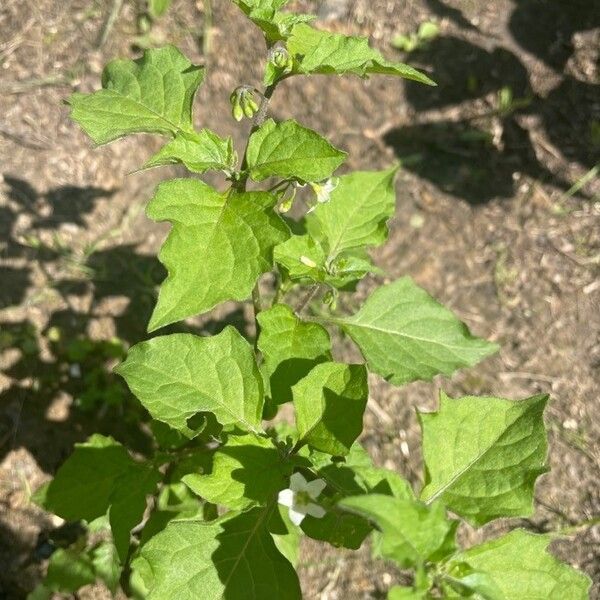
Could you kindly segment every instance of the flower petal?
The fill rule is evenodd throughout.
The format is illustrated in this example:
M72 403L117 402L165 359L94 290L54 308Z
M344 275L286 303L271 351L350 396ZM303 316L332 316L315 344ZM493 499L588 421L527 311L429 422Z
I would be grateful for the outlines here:
M293 506L294 498L294 494L293 490L289 489L284 489L279 492L278 497L278 503L284 506L289 507Z
M306 484L305 490L309 495L312 499L315 499L319 496L326 486L326 482L322 479L318 478Z
M324 508L318 505L311 503L306 506L306 513L316 518L321 518L325 516L326 512Z
M289 517L293 524L297 526L299 526L305 517L305 513L300 510L296 510L296 508L294 507L290 507L289 512Z
M303 475L298 472L292 474L290 481L290 489L295 492L304 491L306 488L307 482Z

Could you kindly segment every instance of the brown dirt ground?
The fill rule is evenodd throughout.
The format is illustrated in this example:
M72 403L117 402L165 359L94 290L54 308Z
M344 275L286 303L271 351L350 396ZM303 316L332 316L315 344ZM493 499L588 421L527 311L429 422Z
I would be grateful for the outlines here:
M553 396L545 417L550 433L550 473L542 477L536 489L537 507L534 517L461 532L464 540L475 541L517 524L542 532L574 526L600 514L600 427L598 422L600 371L600 184L592 177L576 196L564 193L600 160L600 90L599 83L600 5L583 0L497 0L489 3L472 0L331 0L320 4L293 2L293 6L319 12L320 22L329 29L366 34L389 56L393 34L412 32L422 20L436 18L442 35L406 59L430 71L440 85L435 91L389 79L317 78L284 82L271 107L277 119L292 116L325 134L350 153L348 168L380 168L400 157L408 160L398 182L398 212L391 224L390 242L374 255L391 279L407 273L453 310L478 334L500 342L503 350L484 364L451 377L398 389L374 379L363 440L377 463L397 469L417 485L422 476L415 406L433 410L440 386L452 394L493 394L516 399L545 390ZM157 284L164 274L154 255L166 231L143 217L143 207L157 181L178 171L158 170L130 175L158 145L158 140L142 136L95 150L69 117L63 101L72 90L95 90L103 64L112 57L136 56L137 16L135 2L126 2L102 49L97 44L112 3L108 0L4 0L0 8L0 504L0 598L19 599L35 586L45 568L39 545L58 524L30 503L30 494L70 454L73 443L98 430L125 437L133 425L116 409L78 410L72 400L82 393L82 383L69 375L69 359L62 344L83 335L100 342L116 336L128 345L142 338ZM246 127L238 127L228 114L228 95L235 86L261 80L254 58L262 53L261 35L247 27L238 10L224 0L215 1L212 27L206 18L203 1L175 0L172 12L151 30L154 43L169 40L210 70L198 97L196 119L241 143ZM312 542L305 544L300 571L306 598L380 598L396 574L387 566L370 564L367 547L357 553L330 551ZM583 527L553 546L557 556L586 571L595 581L592 597L600 598L600 527ZM223 318L243 325L249 309L227 305L209 319L195 322L204 331L214 331ZM528 101L510 116L497 114L497 94L504 85ZM347 304L355 306L377 282L367 281ZM105 598L98 585L79 595L83 598ZM103 354L94 364L104 371ZM52 340L58 326L62 341Z

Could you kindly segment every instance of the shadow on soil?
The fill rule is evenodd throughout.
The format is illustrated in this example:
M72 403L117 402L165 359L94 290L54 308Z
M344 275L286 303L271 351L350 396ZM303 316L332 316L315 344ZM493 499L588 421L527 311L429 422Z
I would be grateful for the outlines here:
M566 191L574 183L561 179L546 169L538 160L529 131L520 125L520 115L535 115L549 140L566 161L576 162L588 170L600 161L600 85L587 83L567 75L544 97L536 96L531 89L527 68L517 55L494 38L485 39L480 45L457 36L440 36L422 45L406 56L405 61L424 69L439 85L435 88L408 83L406 90L408 101L417 112L442 110L442 118L409 127L389 130L384 136L385 143L391 146L407 168L446 192L457 196L473 204L481 204L495 197L511 198L515 192L512 174L518 171ZM510 19L510 31L518 45L560 73L574 52L572 38L575 33L589 30L600 25L600 8L593 9L583 0L566 3L549 0L524 0L518 3ZM434 15L451 20L467 34L475 29L458 9L447 7L441 0L426 0ZM461 118L457 121L454 110L451 117L444 119L443 113L462 104L486 98L490 107L479 113L461 108ZM475 113L467 119L463 119L467 112Z
M28 218L31 224L29 231L54 230L63 222L85 224L84 217L93 210L96 199L113 195L112 189L63 187L40 196L28 183L13 176L4 175L9 206L1 209L0 224L5 244L3 258L26 259L26 267L0 267L1 286L0 307L5 308L23 303L35 305L37 295L50 298L58 306L41 331L29 319L2 323L0 331L0 354L11 357L3 373L12 380L11 386L0 394L0 460L11 450L26 447L46 473L52 473L71 452L72 444L97 432L127 441L137 452L150 451L150 440L143 425L148 419L147 413L130 393L122 379L112 373L112 367L125 357L127 347L147 337L146 326L155 303L157 286L165 278L165 270L155 256L141 254L135 244L130 244L102 249L91 248L81 253L59 243L49 246L33 235L26 240L13 235L17 219ZM158 335L176 332L192 332L203 335L217 333L229 324L243 331L247 325L242 308L233 311L218 321L208 321L200 328L180 325L163 328ZM103 319L110 320L112 333L102 340L90 338L90 325ZM33 265L37 265L45 276L45 284L32 289ZM55 415L57 404L62 406Z
M129 391L124 381L111 371L124 357L129 346L148 337L146 326L155 303L157 287L164 278L165 270L155 256L143 254L132 244L104 248L102 244L77 251L62 242L56 230L63 223L85 224L84 217L92 212L98 199L113 196L113 189L62 187L41 195L25 180L6 174L4 180L7 203L0 210L0 231L3 247L1 257L25 266L0 266L0 309L23 304L32 308L40 300L46 306L58 306L41 330L29 319L0 321L0 354L4 375L10 379L10 385L0 393L0 462L10 451L26 448L44 472L52 474L71 453L74 445L96 432L114 437L136 452L147 454L153 450L148 427L149 415ZM213 336L229 324L244 332L247 326L242 307L217 320L206 321L201 328L180 325L163 328L158 335L182 331ZM10 557L9 564L26 550L31 550L27 566L47 558L21 541L18 531L7 531L5 536L0 529L0 556ZM24 598L30 586L25 581L15 583L9 571L0 575L0 598ZM110 321L111 334L90 337L90 326L102 319ZM42 539L54 535L50 521L40 523ZM27 219L26 236L16 235L17 225ZM53 232L52 243L40 233ZM9 590L11 595L3 596L3 590ZM25 567L19 562L19 573Z

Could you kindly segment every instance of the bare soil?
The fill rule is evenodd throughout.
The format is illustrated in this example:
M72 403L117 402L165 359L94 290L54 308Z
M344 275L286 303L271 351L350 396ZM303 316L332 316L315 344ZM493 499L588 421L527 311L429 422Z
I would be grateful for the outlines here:
M460 535L468 544L517 525L539 532L569 529L570 535L552 545L556 555L588 573L595 581L591 597L600 598L600 526L578 526L600 515L600 498L600 182L592 175L576 194L566 192L600 161L600 4L586 0L443 0L306 0L291 7L319 13L319 27L366 35L384 52L427 70L440 85L433 89L391 79L320 78L286 80L273 100L272 113L277 118L293 117L329 137L350 154L347 169L376 169L401 159L404 165L397 185L398 203L389 241L374 257L391 279L407 273L460 316L475 333L501 343L500 354L449 379L395 388L374 378L363 440L377 463L398 470L418 486L423 478L415 407L434 409L440 387L452 395L491 394L517 399L542 391L552 394L546 418L550 436L550 472L542 477L536 489L537 509L532 519L513 519L476 530L465 527ZM175 0L171 11L140 40L139 5L126 1L104 44L98 45L114 2L107 0L4 0L0 7L0 491L0 599L23 599L44 574L47 544L61 523L31 504L30 493L51 476L77 443L95 430L131 440L140 451L148 441L125 409L100 402L83 411L82 402L91 388L112 397L127 394L108 370L124 347L146 337L144 330L164 271L155 256L166 231L145 218L142 211L157 182L178 172L176 168L131 174L160 144L154 137L139 137L96 149L70 119L64 101L73 90L90 91L98 87L102 66L113 57L137 57L143 44L174 43L209 71L197 99L196 120L242 144L248 125L240 127L229 116L228 94L240 83L260 84L263 40L227 0L214 1L212 23L201 1ZM368 546L356 553L335 551L308 540L303 549L300 569L305 597L326 600L380 598L398 575L390 566L370 563ZM414 32L420 22L434 18L442 29L439 37L406 57L390 46L394 34ZM246 328L250 308L230 305L189 326L205 332L217 331L225 320ZM498 112L498 93L509 87L519 106L506 114ZM377 282L370 279L347 304L356 307ZM108 593L97 585L79 594L83 598L106 598ZM94 341L81 355L72 343L83 338Z

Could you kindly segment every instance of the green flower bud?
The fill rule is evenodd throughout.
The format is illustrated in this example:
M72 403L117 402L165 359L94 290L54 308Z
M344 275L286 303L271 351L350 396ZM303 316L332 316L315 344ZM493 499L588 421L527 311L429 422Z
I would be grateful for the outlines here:
M331 310L335 310L337 307L337 299L338 295L337 290L329 289L324 295L322 300L324 304L328 305Z
M257 111L259 107L253 95L253 89L247 86L240 86L234 90L230 96L230 100L232 107L232 115L238 122L245 116L248 118L252 118Z
M235 120L239 122L243 117L243 110L240 104L240 97L239 88L238 88L232 92L230 96L230 101L232 109L232 115Z
M241 121L244 115L244 112L238 101L233 105L232 110L232 115L237 122Z
M293 186L290 196L287 198L283 198L278 207L279 212L283 214L287 213L292 207L296 196L297 188Z
M291 57L285 48L281 47L277 47L272 50L271 57L270 59L272 64L279 69L286 73L290 72L293 66L293 61Z

